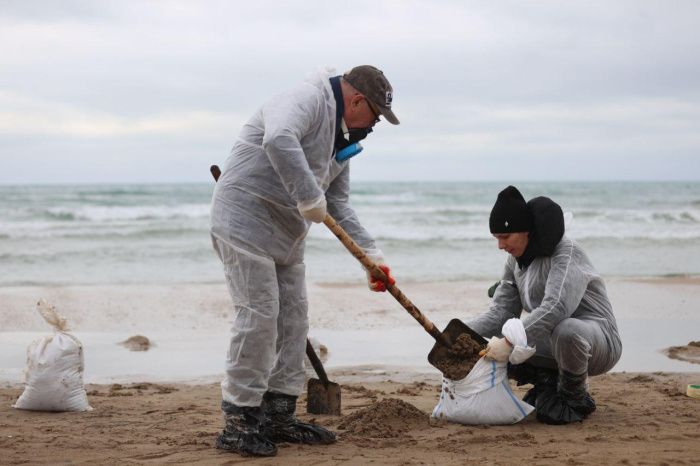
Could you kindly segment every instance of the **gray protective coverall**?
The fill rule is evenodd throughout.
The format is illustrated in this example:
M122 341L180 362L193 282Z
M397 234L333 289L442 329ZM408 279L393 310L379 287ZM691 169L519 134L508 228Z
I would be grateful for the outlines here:
M529 362L535 365L550 367L556 366L571 373L595 375L605 373L615 365L621 355L622 347L611 305L608 299L604 283L585 253L577 243L564 236L556 246L552 255L535 258L527 268L520 269L513 255L508 257L500 286L496 289L490 309L466 323L483 337L501 336L501 329L506 320L515 317L521 318L527 334L528 344L536 346L536 353ZM527 315L521 316L523 309Z
M304 356L308 325L304 257L304 240L310 225L297 208L315 204L322 196L326 197L328 212L372 258L382 257L372 238L361 225L349 203L349 162L338 163L334 157L334 141L336 130L336 103L329 80L333 70L323 70L310 77L301 85L272 99L263 105L243 127L214 191L211 209L211 232L214 248L221 260L234 306L234 318L227 358L226 377L222 384L223 400L239 406L259 406L267 390L298 397L304 382Z

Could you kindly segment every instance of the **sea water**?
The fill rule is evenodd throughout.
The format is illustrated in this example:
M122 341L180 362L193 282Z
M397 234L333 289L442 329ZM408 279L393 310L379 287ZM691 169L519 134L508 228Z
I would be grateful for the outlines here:
M82 285L224 283L221 265L212 250L208 230L213 183L156 185L0 186L0 288L35 285L64 286ZM497 194L507 183L353 183L351 202L365 227L373 234L399 282L493 280L500 276L506 257L488 231L488 216ZM543 195L553 198L567 213L567 234L581 243L603 277L699 276L700 270L700 183L517 183L526 198ZM148 333L157 344L147 353L130 353L117 344L131 335L124 333L75 331L85 346L87 382L150 380L219 380L229 333L224 324L218 334L181 333ZM333 350L326 366L333 368L370 364L410 366L410 370L435 372L424 359L433 341L406 315L406 325L395 329L340 331L315 327L311 332ZM670 360L658 351L663 348L697 339L697 319L669 314L669 309L661 309L656 319L617 316L625 350L615 371L697 371L693 364ZM313 225L308 235L306 257L308 281L320 283L360 283L365 277L356 261L323 225ZM20 383L27 344L46 332L0 332L0 382ZM411 346L396 343L412 340Z
M0 186L0 286L156 283L211 283L223 280L220 264L213 252L208 232L212 184L130 185ZM700 183L613 183L599 183L517 183L526 198L545 195L559 203L567 214L567 235L579 241L601 274L620 277L700 275ZM397 277L404 281L454 281L472 278L498 278L507 255L499 250L488 228L488 215L498 193L507 183L451 182L447 183L405 182L397 183L353 183L351 202L364 226L372 233ZM307 276L310 281L336 283L359 282L365 278L355 261L324 225L313 225L309 232L306 249Z

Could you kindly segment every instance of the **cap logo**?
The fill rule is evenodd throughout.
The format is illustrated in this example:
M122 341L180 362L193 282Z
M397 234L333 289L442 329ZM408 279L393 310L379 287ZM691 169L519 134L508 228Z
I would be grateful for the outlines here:
M508 221L505 221L504 226L507 227L508 227L509 223Z
M393 96L391 91L387 91L385 95L385 106L390 108L393 100Z

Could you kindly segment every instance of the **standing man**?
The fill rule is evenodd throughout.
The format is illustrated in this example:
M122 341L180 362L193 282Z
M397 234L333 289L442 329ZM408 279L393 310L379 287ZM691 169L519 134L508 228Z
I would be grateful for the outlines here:
M321 426L299 422L294 414L297 398L302 391L305 378L304 359L308 326L304 255L305 237L312 222L321 224L328 212L375 261L383 265L382 254L349 205L349 158L363 150L358 143L371 132L382 116L391 124L400 124L392 109L392 88L382 71L372 66L361 65L340 76L329 70L320 71L295 88L274 97L262 106L243 127L214 191L211 210L211 233L214 249L221 260L234 306L234 318L226 366L226 377L222 384L222 404L226 425L217 440L217 447L245 455L272 456L277 452L276 442L327 444L335 441L335 435ZM385 291L385 284L367 275L372 291ZM389 267L382 265L389 276Z
M530 383L535 386L522 399L535 407L538 420L550 424L565 424L581 421L597 408L587 389L587 376L606 373L615 365L621 356L622 346L611 304L603 281L584 251L576 242L564 236L565 226L561 207L548 197L537 197L527 202L515 187L510 186L500 192L490 215L490 231L497 240L499 248L509 253L502 278L495 292L491 309L466 323L485 338L490 337L486 357L505 362L509 360L513 347L507 339L502 337L502 326L510 319L526 334L528 345L536 347L535 355L526 363L509 366L508 375L520 385Z

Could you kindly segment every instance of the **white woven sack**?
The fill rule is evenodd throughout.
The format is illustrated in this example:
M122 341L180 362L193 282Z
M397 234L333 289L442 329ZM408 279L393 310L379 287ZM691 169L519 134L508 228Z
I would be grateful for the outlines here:
M533 411L534 407L517 398L510 388L507 377L507 363L480 358L465 378L458 381L443 378L442 390L439 401L433 410L432 417L438 420L442 419L468 425L500 425L517 423Z
M66 332L67 328L66 319L55 311L55 307L41 299L37 304L37 310L54 329L54 334L37 340L30 344L27 350L27 366L25 370L25 387L24 391L13 407L20 409L42 411L88 411L92 409L89 405L83 383L84 358L82 345L78 339Z

